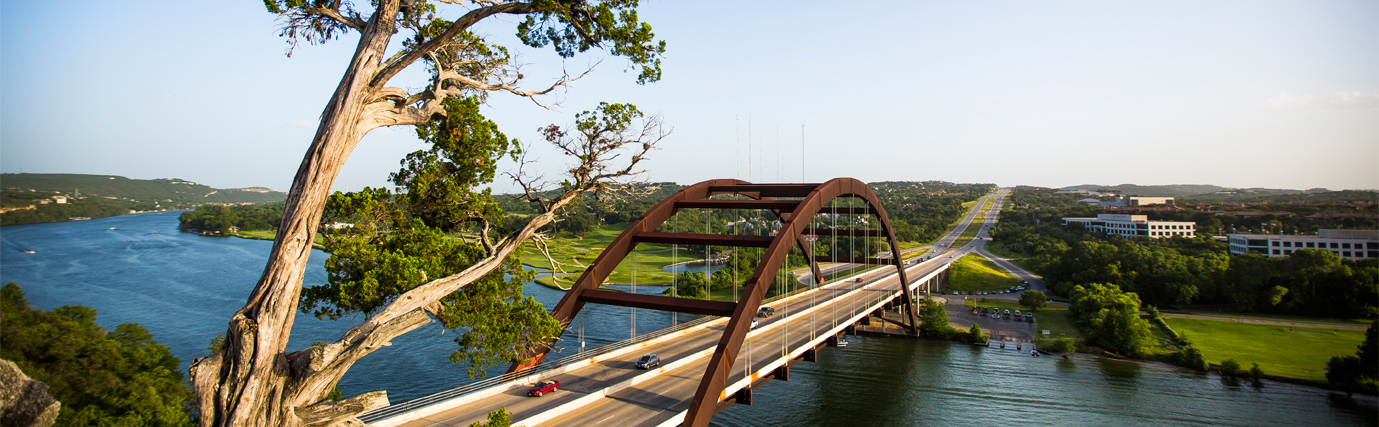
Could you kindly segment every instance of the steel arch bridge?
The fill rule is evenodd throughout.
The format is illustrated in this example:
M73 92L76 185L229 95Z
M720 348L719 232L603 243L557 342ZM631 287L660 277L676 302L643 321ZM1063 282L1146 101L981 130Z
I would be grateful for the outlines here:
M895 266L903 285L909 282L890 221L875 193L864 182L851 178L836 178L820 184L756 184L734 179L718 179L701 182L682 189L654 206L635 221L604 250L579 278L551 312L566 329L586 303L592 303L705 315L729 317L725 330L712 356L683 423L687 426L706 426L714 414L732 400L723 393L727 379L757 312L778 271L784 264L792 248L798 247L803 251L818 285L824 284L818 261ZM598 289L618 265L640 243L766 248L757 268L745 284L743 296L736 302L715 301L617 292ZM703 209L767 210L777 216L782 224L774 236L700 234L659 232L655 230L682 209ZM878 230L823 228L810 226L813 219L820 213L871 215L879 220L881 236L889 239L890 256L885 258L815 256L805 236L875 236ZM543 346L529 350L524 361L511 364L509 372L533 366L543 361L556 342L553 338ZM910 286L902 286L909 330L913 334L917 323ZM832 201L845 198L860 199L864 207L825 207ZM710 197L730 194L742 195L748 199L724 200Z

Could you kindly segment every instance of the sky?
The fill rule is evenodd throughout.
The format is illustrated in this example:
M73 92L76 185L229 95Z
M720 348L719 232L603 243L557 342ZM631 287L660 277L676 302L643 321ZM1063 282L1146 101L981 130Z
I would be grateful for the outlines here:
M1229 187L1379 189L1379 1L1219 1L1099 2L1095 1L871 2L860 8L845 2L645 1L638 13L667 44L662 81L638 86L626 60L597 50L568 59L518 43L513 18L483 22L476 31L518 53L529 89L545 86L565 72L595 71L542 101L560 104L550 110L509 94L493 94L482 111L508 135L530 145L534 169L556 178L569 163L539 139L538 126L570 125L576 113L594 108L601 101L631 103L663 118L673 132L645 164L648 179L688 184L714 178L738 178L758 182L819 182L844 175L865 181L924 180L1057 187L1082 184L1211 184ZM288 57L277 19L259 1L189 2L158 0L71 3L0 0L0 172L113 174L142 179L176 177L220 188L260 186L286 191L357 40L355 32L321 45L302 44ZM373 130L355 150L334 185L338 191L384 186L406 153L425 148L410 126ZM393 87L424 87L425 72L416 66L393 81ZM492 186L501 193L516 189L501 175Z

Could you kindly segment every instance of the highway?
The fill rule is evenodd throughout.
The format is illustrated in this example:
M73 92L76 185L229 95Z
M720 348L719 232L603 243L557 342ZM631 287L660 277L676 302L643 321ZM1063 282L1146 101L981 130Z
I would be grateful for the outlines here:
M512 414L513 425L562 425L575 426L598 425L638 426L676 425L681 421L703 377L709 358L723 333L727 318L715 318L670 334L559 369L503 383L418 410L380 419L364 418L374 426L464 426L486 419L487 414L503 407ZM750 332L733 366L726 393L731 393L774 368L815 347L897 295L901 285L893 267L882 267L763 305L775 308L775 316L759 319L760 324ZM949 253L967 253L969 246L956 251L949 247L974 219L978 210L990 198L1005 194L1001 191L981 198L955 229L940 239L928 254L930 261L906 265L908 277L915 283L947 267ZM541 397L527 397L524 390L538 379L560 381L560 390ZM662 366L649 370L637 370L633 363L646 352L660 354ZM761 392L770 393L769 384Z

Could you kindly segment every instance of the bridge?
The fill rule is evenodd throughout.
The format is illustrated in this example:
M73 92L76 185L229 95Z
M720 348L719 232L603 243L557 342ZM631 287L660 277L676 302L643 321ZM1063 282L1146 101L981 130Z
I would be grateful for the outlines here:
M878 198L863 182L843 177L820 184L754 184L736 180L712 180L686 187L652 208L617 237L585 271L551 312L567 329L585 304L602 304L704 315L699 319L559 359L546 359L554 341L528 352L526 360L512 365L506 374L419 399L375 410L359 418L373 426L470 425L502 407L512 414L513 425L568 425L705 426L715 413L733 404L752 404L753 392L771 380L789 381L791 367L802 361L815 361L819 352L839 345L840 337L888 310L901 314L896 331L915 335L918 324L912 305L918 292L943 284L949 266L951 246L991 195L986 196L936 248L920 258L904 259ZM743 285L741 298L734 302L615 292L599 289L612 271L639 243L760 248L757 268ZM733 226L733 234L680 233L674 215L686 209L721 209L755 212L780 220L773 233ZM828 281L820 262L837 266L874 264L884 266ZM792 254L807 261L811 280L796 281L783 268ZM560 390L541 398L526 397L526 388L543 379L560 381ZM648 353L660 354L661 366L647 370L635 369L636 358ZM838 242L886 242L878 247L838 249ZM776 315L757 318L759 307L772 307ZM774 283L778 296L767 298Z

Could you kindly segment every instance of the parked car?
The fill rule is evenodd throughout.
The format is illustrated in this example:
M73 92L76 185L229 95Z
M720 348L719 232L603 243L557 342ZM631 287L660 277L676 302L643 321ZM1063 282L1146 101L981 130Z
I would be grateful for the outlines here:
M539 397L546 393L557 391L560 384L559 381L548 380L539 382L529 389L527 394L530 396Z
M761 307L758 311L756 317L763 317L761 318L769 317L775 314L774 308L770 307Z
M654 354L648 354L641 357L636 363L636 367L639 369L651 369L659 365L660 360L658 355Z
M1006 309L1003 314L1009 315L1012 312L1008 309Z
M1015 310L1014 313L1014 315L1019 316L1021 315L1021 312L1019 310Z

